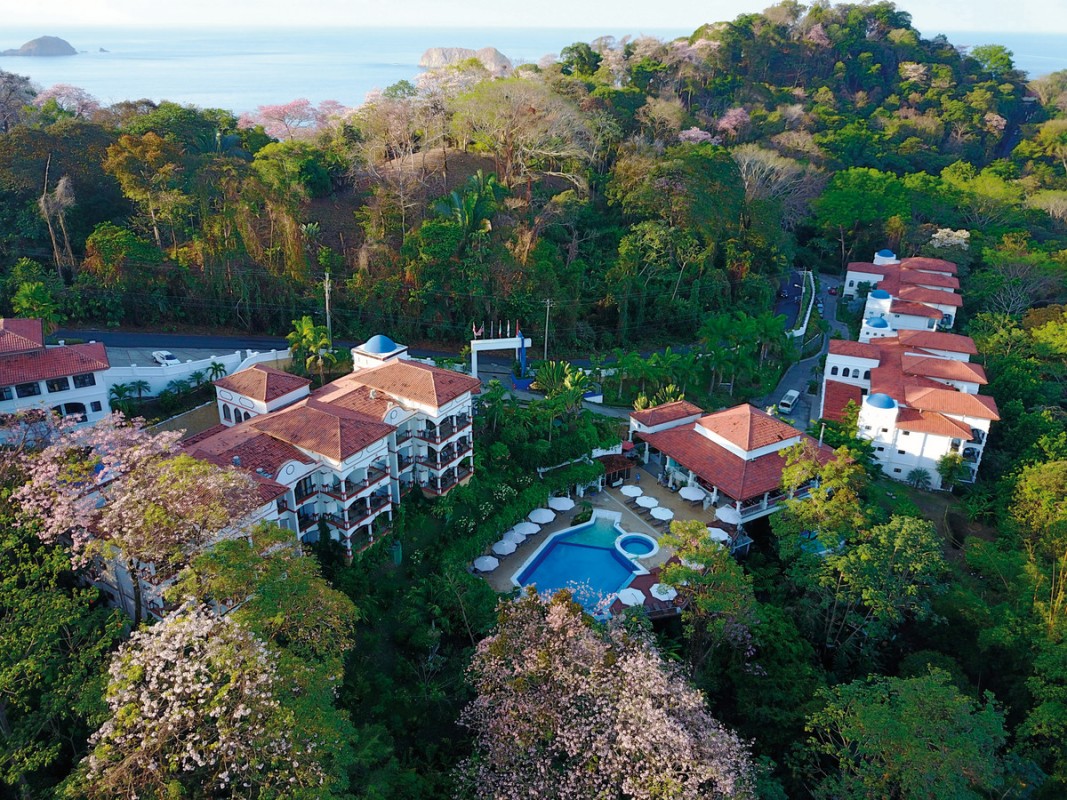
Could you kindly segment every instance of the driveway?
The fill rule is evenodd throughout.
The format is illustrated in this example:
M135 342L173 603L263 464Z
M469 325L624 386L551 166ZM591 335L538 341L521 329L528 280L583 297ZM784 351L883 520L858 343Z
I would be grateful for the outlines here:
M803 291L803 275L794 269L781 286L779 296L776 301L774 309L774 315L782 315L786 317L787 330L794 328L798 321ZM785 297L780 296L784 293Z
M774 392L760 399L757 405L767 408L777 403L788 390L797 390L801 395L794 407L792 413L780 415L783 420L802 430L807 430L811 423L816 420L821 403L821 381L822 375L819 369L819 361L827 351L830 337L824 337L820 352L813 356L794 363L784 374ZM817 298L822 300L824 307L823 315L830 323L832 333L836 333L842 338L848 338L848 327L836 318L840 295L829 295L829 289L835 287L840 291L841 279L823 275L819 277L821 285ZM815 395L808 394L808 383L813 380L817 381L819 386L818 391Z

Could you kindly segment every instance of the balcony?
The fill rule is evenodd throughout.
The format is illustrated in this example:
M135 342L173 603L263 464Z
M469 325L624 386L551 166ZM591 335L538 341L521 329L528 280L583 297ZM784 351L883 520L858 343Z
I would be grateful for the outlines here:
M370 467L367 472L367 477L362 480L346 480L337 482L322 491L335 499L345 502L356 497L375 486L388 476L388 471L379 467Z
M406 470L412 466L415 462L415 458L410 456L404 457L398 457L398 470L402 472Z
M296 503L299 505L309 498L317 493L318 487L313 484L309 486L298 485L295 490Z
M977 463L981 457L981 452L976 448L968 447L962 452L962 457L965 462L972 463Z
M436 480L429 481L421 487L425 492L431 495L442 495L448 492L452 488L472 474L473 469L465 467L459 467L455 471L448 475L441 477L439 489Z
M465 416L458 418L457 423L445 423L434 428L429 427L418 432L417 436L420 440L436 444L443 442L455 435L469 429L471 424L469 418Z
M398 430L396 433L396 445L398 447L412 439L414 435L414 431L410 429L402 431Z
M969 444L984 445L987 433L979 429L973 428L971 429L972 437L969 441Z
M347 522L342 515L334 513L324 514L323 518L336 529L347 532L351 531L365 523L365 521L382 511L387 509L391 504L391 499L386 495L378 495L373 497L369 507L362 504L353 506L348 509L348 518Z
M438 454L436 459L429 456L420 456L415 459L418 463L435 470L439 470L446 469L451 466L457 461L468 455L472 452L472 446L470 442L457 443L457 446L447 448Z
M309 515L304 515L298 516L298 525L300 532L304 532L318 524L320 516L319 514L311 514Z

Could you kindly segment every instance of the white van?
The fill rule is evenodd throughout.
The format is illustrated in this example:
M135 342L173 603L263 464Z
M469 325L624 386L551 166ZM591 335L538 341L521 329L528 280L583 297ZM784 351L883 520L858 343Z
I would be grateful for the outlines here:
M783 413L787 414L791 413L797 400L799 399L799 392L796 390L788 390L778 404L778 410Z

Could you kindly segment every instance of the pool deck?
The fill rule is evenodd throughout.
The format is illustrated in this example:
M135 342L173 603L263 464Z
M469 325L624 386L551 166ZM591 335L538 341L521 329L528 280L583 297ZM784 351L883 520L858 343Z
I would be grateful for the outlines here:
M622 516L618 525L627 532L647 534L658 541L667 528L657 526L645 510L632 504L632 500L619 492L619 488L608 488L593 496L573 498L578 505L573 511L558 513L554 521L546 525L536 534L527 538L511 555L499 558L501 565L491 572L481 574L493 589L501 593L511 593L515 588L512 577L543 543L550 536L573 526L572 518L580 511L582 503L589 502L594 508L618 513ZM699 503L695 504L686 501L677 494L658 484L655 476L642 466L633 472L640 475L640 481L631 480L627 483L639 485L645 495L655 497L661 505L674 512L676 520L699 520L710 527L716 525L713 507L705 511ZM638 563L650 570L663 565L674 553L663 547L651 558L640 558Z

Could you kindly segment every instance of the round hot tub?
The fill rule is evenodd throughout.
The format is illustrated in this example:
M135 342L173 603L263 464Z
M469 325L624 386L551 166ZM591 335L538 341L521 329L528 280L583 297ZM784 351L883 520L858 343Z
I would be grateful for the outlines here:
M650 557L658 553L659 546L655 539L644 534L636 533L626 533L616 539L615 546L623 555L630 559Z

